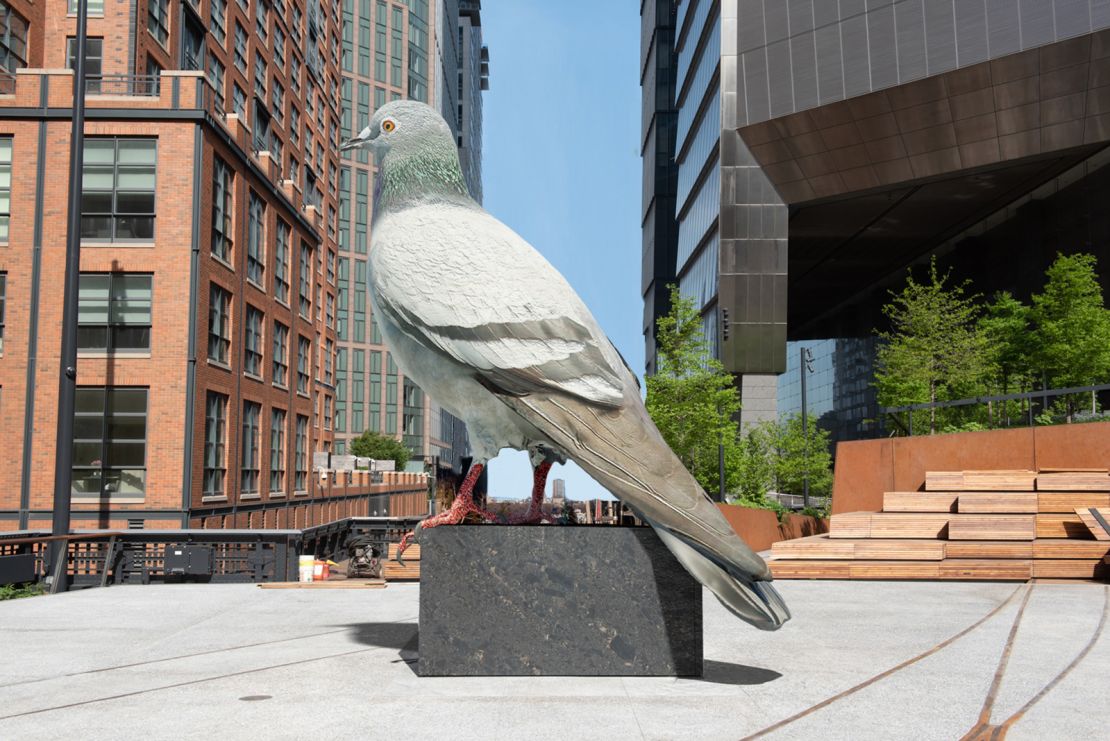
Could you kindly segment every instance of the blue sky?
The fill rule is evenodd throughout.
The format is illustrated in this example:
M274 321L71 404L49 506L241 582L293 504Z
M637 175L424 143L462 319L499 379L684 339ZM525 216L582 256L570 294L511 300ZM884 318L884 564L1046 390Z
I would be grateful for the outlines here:
M637 3L588 0L490 0L482 8L483 39L490 51L490 89L484 94L483 206L530 242L570 281L633 369L642 375L644 349L641 330L640 257L641 162L640 157L639 19ZM490 466L490 496L498 498L526 498L531 490L531 470L526 454L504 451ZM569 498L582 499L609 495L577 466L554 468L548 480L565 478Z

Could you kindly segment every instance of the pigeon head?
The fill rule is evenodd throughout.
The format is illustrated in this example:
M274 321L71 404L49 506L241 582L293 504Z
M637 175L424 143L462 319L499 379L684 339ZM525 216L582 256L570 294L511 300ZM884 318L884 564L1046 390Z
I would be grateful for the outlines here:
M386 205L424 195L468 195L459 162L454 135L443 117L432 107L418 101L398 100L387 104L378 109L363 130L340 147L341 151L363 148L377 153L380 166L382 197Z
M453 135L447 123L435 109L421 102L409 100L400 100L388 103L377 110L367 126L356 136L350 139L340 147L341 151L359 148L364 148L384 154L396 149L403 151L426 147L429 143L442 142L453 144Z

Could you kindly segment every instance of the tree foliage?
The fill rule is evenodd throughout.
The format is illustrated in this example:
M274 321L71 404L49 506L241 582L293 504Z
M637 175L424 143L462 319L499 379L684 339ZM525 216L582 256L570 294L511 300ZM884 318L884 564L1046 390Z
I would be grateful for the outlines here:
M719 445L724 445L726 458L726 491L738 484L739 473L734 463L737 459L737 424L735 418L740 408L739 396L732 377L709 352L709 345L703 334L703 322L693 300L681 296L676 286L671 285L671 311L658 320L657 335L658 363L657 373L647 378L647 410L667 443L705 491L716 492L719 488Z
M952 284L948 273L940 275L934 258L930 265L926 281L918 282L909 274L906 285L899 293L891 292L892 301L882 308L890 323L890 331L878 333L882 341L878 350L875 384L880 405L891 406L965 398L977 390L989 369L984 335L978 331L977 322L981 310L967 283ZM938 414L933 408L927 415L929 432L936 432L938 425Z
M804 434L800 415L792 415L782 419L772 427L773 472L777 491L798 495L803 495L807 476L810 495L828 496L831 492L833 478L829 436L828 430L819 427L810 419Z
M408 448L395 438L368 430L352 440L349 448L351 454L360 457L366 457L376 460L393 460L396 465L396 470L403 470L406 463L410 460L411 454Z
M951 285L948 274L940 276L933 262L927 283L917 283L911 275L901 293L892 293L892 302L883 308L891 323L891 331L882 334L875 383L881 405L896 406L986 395L1001 395L1041 388L1059 388L1097 384L1110 380L1110 310L1106 309L1096 269L1096 258L1090 254L1059 255L1046 272L1045 287L1027 305L1006 291L998 294L987 304L979 307L967 284ZM1028 401L1002 402L915 414L916 430L947 431L986 429L1029 413ZM1042 411L1037 420L1046 424L1061 416L1071 422L1078 407L1096 403L1090 395L1072 395L1055 400L1051 409Z

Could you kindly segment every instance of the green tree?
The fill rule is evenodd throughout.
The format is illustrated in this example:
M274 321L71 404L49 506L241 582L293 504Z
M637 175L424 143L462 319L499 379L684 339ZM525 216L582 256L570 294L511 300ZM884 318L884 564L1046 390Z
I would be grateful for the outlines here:
M647 392L646 407L665 440L687 469L707 492L716 492L719 488L718 445L725 445L726 461L736 461L737 425L735 418L740 408L739 396L732 377L718 360L710 355L701 317L693 300L682 297L676 286L671 285L671 312L659 319L657 335L658 372L646 379ZM737 484L737 472L735 466L727 466L725 492Z
M1041 293L1033 296L1030 317L1033 328L1031 340L1033 364L1050 388L1088 385L1105 381L1110 375L1110 312L1106 308L1096 272L1097 260L1091 254L1059 255L1046 272L1046 283ZM1069 423L1082 398L1066 398L1066 413Z
M368 430L358 437L353 439L350 444L350 454L360 457L366 457L376 460L394 460L397 470L403 470L406 463L410 460L411 454L408 448L395 438Z
M891 292L891 302L882 308L890 323L890 331L878 333L881 341L878 351L875 383L879 403L886 407L964 398L975 394L980 388L987 369L985 337L978 331L977 321L980 310L976 303L976 296L968 294L968 283L950 284L950 274L939 275L935 259L931 263L926 281L918 283L910 273L905 287L899 292ZM938 425L938 411L934 408L927 413L930 434L936 432Z
M737 472L735 489L739 498L739 503L751 506L766 506L766 494L774 484L774 465L771 446L773 438L772 422L750 426L741 436L737 444L732 451L732 460L726 462Z
M997 294L992 302L988 304L978 321L979 330L985 340L989 379L993 391L1003 394L1022 391L1031 388L1030 357L1029 307L1016 299L1008 292L1004 291ZM1021 405L1017 402L1003 402L998 405L989 404L989 414L992 420L1008 423L1011 411L1020 411Z
M780 492L798 495L803 495L807 475L810 495L829 496L833 479L829 437L829 431L819 427L809 420L804 435L800 415L792 415L780 420L772 429L773 468L776 488Z

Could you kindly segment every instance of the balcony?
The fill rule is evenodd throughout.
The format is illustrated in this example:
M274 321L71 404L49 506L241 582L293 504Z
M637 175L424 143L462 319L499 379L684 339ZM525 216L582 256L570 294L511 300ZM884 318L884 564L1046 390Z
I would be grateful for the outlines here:
M100 75L86 79L86 108L94 118L98 109L132 109L186 111L204 111L221 121L225 119L225 112L216 103L216 93L201 71L163 71L158 75ZM0 108L48 109L73 109L73 71L68 69L25 69L18 70L15 74L0 75Z

